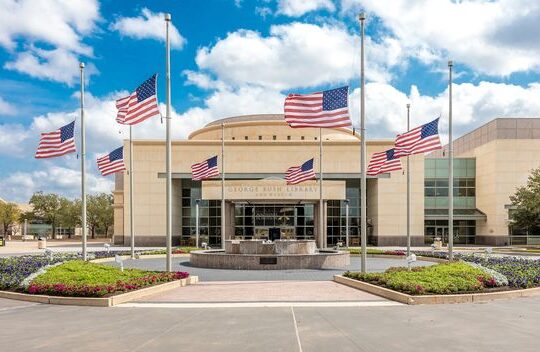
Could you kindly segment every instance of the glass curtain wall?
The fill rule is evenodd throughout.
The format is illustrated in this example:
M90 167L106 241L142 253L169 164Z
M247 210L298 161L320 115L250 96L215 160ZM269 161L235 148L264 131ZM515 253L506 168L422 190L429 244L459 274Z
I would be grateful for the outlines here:
M327 200L327 246L330 247L334 246L341 240L345 246L346 234L346 202L342 200ZM349 246L360 246L360 180L346 180L346 196L349 202ZM369 223L368 225L368 235L369 233Z
M182 181L182 220L181 245L195 245L196 229L196 201L201 198L201 181L183 180ZM217 247L221 246L221 200L201 200L199 204L199 229L200 239L199 243L206 243L212 247Z
M449 192L448 181L448 160L444 158L429 158L425 160L425 178L424 182L425 210L426 215L435 213L447 216L449 203L448 192ZM454 158L454 179L453 181L454 209L455 218L458 217L460 212L476 210L475 193L476 186L475 177L475 169L476 167L474 158ZM454 243L459 244L475 244L476 220L458 220L454 220ZM425 243L429 244L433 243L433 237L441 237L446 243L448 234L448 220L443 219L431 220L425 219Z

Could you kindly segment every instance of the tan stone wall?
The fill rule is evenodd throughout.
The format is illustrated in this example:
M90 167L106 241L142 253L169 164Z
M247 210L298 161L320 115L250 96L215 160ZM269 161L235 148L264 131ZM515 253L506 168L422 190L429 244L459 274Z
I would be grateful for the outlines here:
M407 187L406 178L406 173L397 171L392 173L390 178L380 178L376 180L369 180L368 185L368 216L372 219L374 227L374 234L377 245L405 245L406 225L406 191ZM411 173L411 237L413 245L423 244L424 228L424 155L417 155L410 157ZM403 158L402 163L405 172L406 161Z
M134 208L136 243L142 244L157 236L164 240L165 228L165 180L157 175L165 171L165 145L163 141L142 141L134 141ZM289 140L229 140L226 133L226 144L225 165L226 173L284 173L288 167L302 163L311 157L315 158L315 171L319 170L319 141L314 139L306 140L295 139ZM390 179L369 180L368 203L368 216L372 216L376 224L375 234L381 236L403 236L405 232L405 179L400 172L394 172ZM341 131L324 130L324 145L323 172L328 173L358 173L360 169L360 144L357 138ZM192 164L203 160L213 155L221 155L221 140L200 140L198 135L192 140L174 141L172 147L172 173L190 173ZM423 234L423 158L415 158L413 177L415 194L414 209L413 233ZM115 213L115 236L129 236L129 176L124 173L124 180L117 185L123 191L123 199L115 196L115 200L118 204ZM173 236L177 239L181 232L181 194L180 180L173 180ZM242 127L252 129L251 133L259 133L263 131L268 135L273 135L272 128L284 136L299 133L306 136L310 133L318 135L317 129L291 129L281 124L277 125ZM393 140L369 140L368 145L368 162L372 153L390 148L393 144ZM211 129L205 137L221 138L221 126ZM248 133L229 126L229 133ZM125 152L125 160L128 165L129 153ZM124 146L126 151L130 148L126 140ZM220 158L218 166L222 167Z
M477 221L477 237L480 243L501 244L507 243L508 229L507 223L508 215L505 205L510 204L510 197L518 186L525 184L532 169L540 167L540 139L498 139L485 144L475 149L473 154L476 158L476 207L487 214L487 222Z

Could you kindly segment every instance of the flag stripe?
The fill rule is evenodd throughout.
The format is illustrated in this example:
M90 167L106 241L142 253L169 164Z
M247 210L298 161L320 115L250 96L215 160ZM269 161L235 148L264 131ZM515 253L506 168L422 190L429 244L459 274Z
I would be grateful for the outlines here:
M74 127L75 121L74 121L52 132L45 132L41 133L40 141L35 154L35 158L41 159L42 158L47 158L61 156L76 151L74 136Z
M398 158L409 155L425 153L442 148L438 132L438 126L439 118L435 119L435 120L413 129L396 137L395 144L395 152L394 156ZM423 136L424 132L428 136Z
M293 128L314 127L334 128L337 127L351 127L351 123L348 110L348 87L342 87L336 89L304 95L298 94L291 94L286 97L284 105L284 113L286 122Z
M159 110L156 89L156 75L153 76L141 84L133 93L126 97L116 100L116 106L118 110L116 120L119 124L132 125L139 123L156 116L161 116Z
M106 176L114 173L119 172L126 170L123 155L123 147L119 147L110 153L101 157L97 157L97 164L98 168L102 175L102 176Z
M199 163L194 164L191 166L192 172L192 180L196 180L198 181L207 179L215 177L220 175L220 173L217 164L217 155L210 158Z

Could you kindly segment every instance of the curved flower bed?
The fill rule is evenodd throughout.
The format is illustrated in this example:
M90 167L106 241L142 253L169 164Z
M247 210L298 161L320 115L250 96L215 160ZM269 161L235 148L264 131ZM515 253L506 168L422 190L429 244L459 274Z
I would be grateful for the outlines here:
M154 272L135 269L126 269L123 271L117 268L78 260L67 262L49 269L44 273L36 277L29 285L25 292L32 294L42 294L58 296L97 297L101 297L134 290L158 284L186 278L190 275L185 272Z
M420 267L412 268L410 271L405 268L391 268L382 273L369 273L347 272L343 275L349 278L358 280L381 286L404 293L417 295L430 294L448 294L477 292L482 291L486 288L490 288L498 286L495 278L480 268L474 267L462 262L453 262L424 267Z

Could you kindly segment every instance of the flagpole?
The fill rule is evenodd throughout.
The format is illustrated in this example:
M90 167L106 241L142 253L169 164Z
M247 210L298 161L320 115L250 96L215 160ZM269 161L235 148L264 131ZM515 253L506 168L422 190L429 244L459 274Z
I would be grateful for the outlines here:
M81 127L81 215L82 225L81 223L82 231L82 252L83 260L86 261L87 259L87 229L86 222L87 224L86 209L86 190L85 186L86 182L86 177L85 158L86 154L85 135L84 112L84 71L85 65L82 61L80 64L80 105Z
M134 259L135 257L135 241L134 228L133 199L133 153L132 130L132 125L129 125L129 139L130 137L129 146L130 144L129 151L129 173L130 193L129 198L130 196L130 227L131 249L131 258Z
M360 184L361 192L361 228L361 272L366 272L367 240L367 204L366 200L367 194L366 189L367 185L366 174L366 161L365 110L365 87L364 64L364 38L365 32L364 28L365 24L365 15L362 11L359 16L359 20L361 25L361 91L360 118L361 140L361 186Z
M319 214L320 242L320 248L325 248L326 244L324 233L325 233L324 228L324 215L323 192L323 168L322 163L323 165L322 148L322 128L319 128L319 180L320 182L319 187L320 191L319 208Z
M449 261L453 260L453 193L453 138L452 134L453 130L452 125L452 73L453 63L450 59L448 62L449 74L449 132L448 155L448 162L449 167L448 176L449 189L448 194L449 209L448 216L449 220L448 221L448 249Z
M225 231L226 230L225 223L225 195L224 190L225 178L225 174L224 161L225 163L224 154L224 125L222 122L221 127L222 132L221 157L221 247L225 249L225 238L226 240Z
M406 163L407 173L407 206L406 204L407 210L407 217L406 221L407 227L406 231L407 235L407 258L410 258L411 252L411 195L411 184L410 163L409 156L407 155ZM410 103L406 104L407 112L407 131L410 131ZM407 260L408 264L408 268L410 271L411 266L410 262L411 261Z
M167 13L165 15L166 31L166 271L172 271L172 193L171 153L170 115L171 105L171 93L170 70L170 43L169 30L171 19L171 14Z

